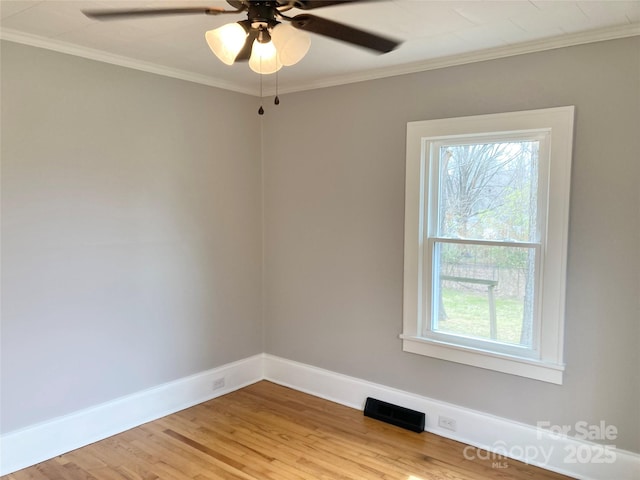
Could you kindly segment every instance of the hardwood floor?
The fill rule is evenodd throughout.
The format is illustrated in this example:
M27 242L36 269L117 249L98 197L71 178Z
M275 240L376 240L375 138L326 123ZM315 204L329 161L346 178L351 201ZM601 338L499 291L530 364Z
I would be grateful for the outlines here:
M462 453L466 445L424 432L419 434L398 428L363 416L362 412L267 382L263 381L240 390L136 428L45 462L3 477L2 480L218 480L259 480L328 479L442 480L523 479L556 480L570 478L508 459L466 460Z

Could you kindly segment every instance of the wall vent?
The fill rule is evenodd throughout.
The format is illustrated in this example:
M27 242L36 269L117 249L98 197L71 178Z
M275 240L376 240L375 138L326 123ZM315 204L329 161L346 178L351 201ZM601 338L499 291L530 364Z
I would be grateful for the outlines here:
M426 417L424 413L413 410L385 402L374 398L368 397L365 404L364 415L375 419L401 427L412 431L419 432L424 431Z

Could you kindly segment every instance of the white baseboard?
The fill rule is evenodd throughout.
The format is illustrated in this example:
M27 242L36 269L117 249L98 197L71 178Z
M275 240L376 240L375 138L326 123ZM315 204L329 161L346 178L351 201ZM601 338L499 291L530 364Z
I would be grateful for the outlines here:
M493 459L484 451L493 452L584 480L638 480L640 469L640 455L613 448L605 451L605 447L583 440L553 435L549 431L406 392L363 380L266 354L260 354L109 402L0 436L0 476L35 464L235 390L264 379L357 409L363 409L367 396L427 413L426 431L471 445L465 451L465 455ZM438 416L445 416L456 420L456 432L438 427ZM224 376L225 386L214 391L212 382ZM495 458L496 469L503 467L504 463Z
M4 475L35 464L130 429L259 381L263 378L263 355L259 354L236 362L231 363L83 410L5 434L0 437L0 475ZM224 386L213 391L213 381L224 377Z
M640 455L570 437L555 435L547 430L431 399L370 382L300 363L269 355L264 355L264 379L344 405L363 410L366 398L371 397L426 413L427 420L424 430L471 445L464 450L464 456L491 459L495 458L489 452L502 455L576 478L587 480L639 480ZM456 420L456 432L438 426L438 416L448 417ZM496 457L494 465L496 469L505 468L505 463Z

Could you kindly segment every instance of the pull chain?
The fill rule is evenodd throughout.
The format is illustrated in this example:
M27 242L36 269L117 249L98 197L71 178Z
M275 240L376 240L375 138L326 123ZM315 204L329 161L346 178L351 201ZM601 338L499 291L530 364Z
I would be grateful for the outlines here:
M275 105L279 105L280 104L280 100L278 94L278 71L276 71L276 90L274 102Z
M264 109L262 105L263 97L263 75L264 74L260 73L260 106L258 112L259 116L264 114ZM262 58L260 55L260 72L262 72Z

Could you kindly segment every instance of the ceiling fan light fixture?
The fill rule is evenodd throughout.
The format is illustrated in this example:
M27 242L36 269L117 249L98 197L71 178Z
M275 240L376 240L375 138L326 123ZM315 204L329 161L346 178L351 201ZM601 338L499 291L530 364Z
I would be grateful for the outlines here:
M205 32L205 38L209 47L212 51L221 61L227 65L232 65L238 54L242 49L246 40L247 32L239 23L228 23L216 29Z
M382 53L388 53L401 45L398 41L328 19L305 13L289 17L283 13L293 9L309 10L327 6L366 0L226 0L233 10L217 7L132 8L108 10L82 10L87 17L98 20L112 20L153 16L199 14L213 15L246 13L246 20L230 23L205 33L206 42L218 59L227 65L249 60L250 69L260 74L269 74L277 72L284 66L294 65L307 55L311 41L307 32L323 36ZM286 21L283 25L280 20Z
M283 65L279 59L275 46L272 41L262 42L257 38L253 43L251 56L249 60L249 67L255 72L261 74L271 74L276 72L281 69Z
M289 24L280 23L272 29L271 34L272 41L277 51L280 62L285 66L290 66L299 62L306 54L310 48L311 40L309 36L306 32L297 29Z

